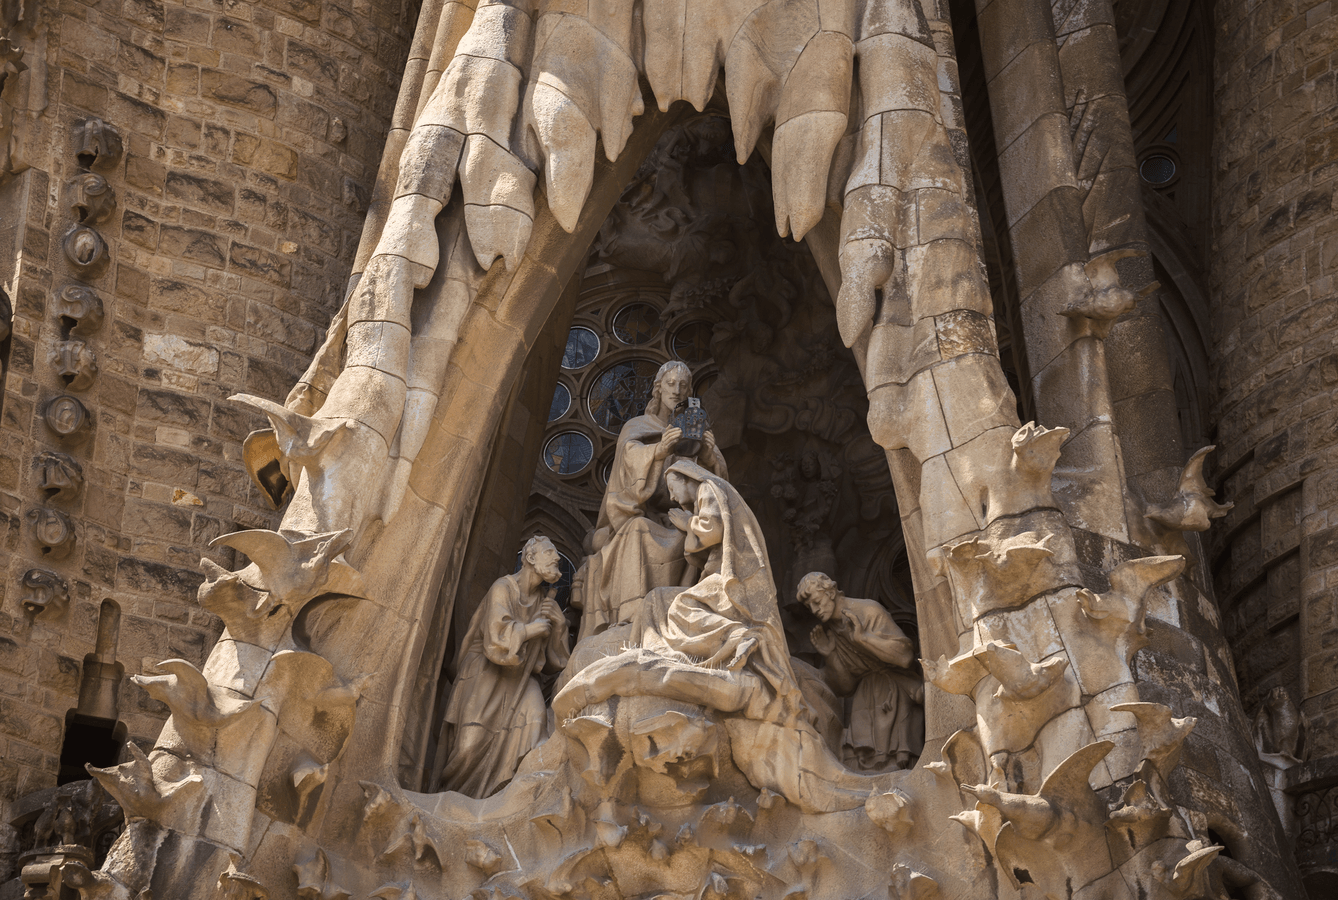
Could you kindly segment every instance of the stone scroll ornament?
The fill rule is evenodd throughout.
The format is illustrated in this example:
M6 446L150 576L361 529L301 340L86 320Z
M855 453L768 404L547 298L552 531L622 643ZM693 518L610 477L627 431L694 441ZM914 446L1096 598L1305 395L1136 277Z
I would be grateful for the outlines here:
M101 872L69 866L65 883L89 898L260 896L425 898L873 898L992 897L1022 890L1057 900L1193 900L1213 891L1215 848L1170 801L1168 779L1193 722L1139 696L1130 661L1146 640L1147 597L1182 571L1179 556L1134 559L1117 566L1100 592L1084 584L1072 533L1049 488L1066 431L1021 424L998 359L965 162L950 29L936 7L914 0L544 3L488 2L426 5L388 148L349 296L309 369L284 403L238 396L271 423L273 459L248 458L254 474L273 463L294 492L277 531L245 531L218 539L250 560L235 573L207 561L198 600L227 626L202 669L176 659L135 680L172 712L155 746L93 773L126 811L128 826ZM554 730L491 797L424 792L413 728L425 691L418 673L432 621L449 621L457 574L445 555L464 545L501 416L527 356L617 197L667 125L709 105L728 112L740 160L757 150L770 159L777 231L808 242L836 300L838 324L866 382L869 426L893 473L921 605L949 623L951 646L923 661L930 681L974 709L974 720L910 770L868 774L849 771L823 742L789 660L761 524L725 478L683 468L684 526L700 539L709 574L691 589L646 597L647 615L578 642L550 700ZM719 665L693 649L718 633L730 641Z

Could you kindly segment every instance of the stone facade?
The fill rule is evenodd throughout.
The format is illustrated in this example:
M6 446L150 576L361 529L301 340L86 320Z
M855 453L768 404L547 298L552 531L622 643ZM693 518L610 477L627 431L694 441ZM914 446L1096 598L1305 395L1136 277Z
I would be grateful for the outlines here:
M1334 300L1336 139L1333 111L1338 100L1333 59L1338 21L1324 4L1227 4L1219 6L1215 88L1215 203L1213 221L1214 354L1217 361L1214 411L1225 491L1239 501L1214 542L1218 595L1237 654L1237 670L1247 708L1266 715L1270 691L1281 687L1306 717L1308 762L1285 776L1308 815L1287 823L1298 834L1304 866L1328 891L1334 887L1333 850L1322 835L1333 827L1313 802L1334 770L1338 715L1338 652L1335 648L1338 511L1338 415L1333 408L1338 382L1338 312Z
M6 177L0 196L4 210L4 284L13 308L0 436L3 445L0 499L6 522L2 555L4 606L0 661L3 671L0 780L6 802L55 784L67 713L77 706L85 657L93 652L104 599L120 607L112 657L132 676L171 656L202 665L222 626L194 602L202 554L231 565L232 551L208 548L210 540L238 528L271 526L276 514L246 474L240 445L257 420L223 399L242 390L281 400L318 345L339 301L361 230L412 32L414 10L400 6L309 3L70 3L28 9L38 24L22 42L30 92L44 103L43 113L22 125L24 169ZM108 212L90 225L106 245L106 259L90 270L69 261L62 246L77 217L71 206L83 170L103 177L113 198ZM124 725L117 737L152 745L167 709L125 679L113 717ZM96 117L118 134L119 153L86 167L78 156L81 125ZM44 411L57 396L74 397L89 418L81 432L64 439L45 424ZM69 594L65 608L25 609L29 571L51 572ZM64 380L52 352L70 339L81 342L95 365L88 384ZM35 515L57 515L73 533L73 546L58 560L40 544ZM57 452L82 474L82 483L56 496L44 479L43 455ZM84 284L102 313L71 326L62 291Z
M1338 626L1334 622L1334 309L1329 260L1338 15L1279 2L1218 4L1212 51L1203 3L881 0L715 10L688 29L668 4L221 2L96 4L6 8L0 135L0 283L12 310L0 421L0 818L6 823L0 878L91 897L452 897L479 890L525 897L806 896L1295 897L1325 897L1338 873ZM646 410L676 358L711 415L711 438L638 474L627 435L672 427ZM521 666L506 708L534 727L482 724L514 758L479 782L459 709L505 680L498 654ZM636 508L697 575L650 576L654 548L608 515L625 471L663 483ZM834 573L845 618L795 594L807 570ZM903 744L868 743L853 720L897 707ZM487 622L503 608L522 628L510 645ZM601 343L590 360L569 359L583 328ZM727 643L703 652L702 607ZM841 664L901 687L858 688Z

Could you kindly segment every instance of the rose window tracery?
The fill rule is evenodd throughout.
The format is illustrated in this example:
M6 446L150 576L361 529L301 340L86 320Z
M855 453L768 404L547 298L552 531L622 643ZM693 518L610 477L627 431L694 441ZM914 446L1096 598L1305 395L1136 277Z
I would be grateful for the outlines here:
M701 308L671 308L668 288L658 281L644 285L644 272L607 273L583 293L570 328L550 406L538 480L575 492L567 495L590 513L596 511L605 486L620 429L629 420L644 412L658 367L672 358L688 362L693 374L693 395L700 396L716 375L710 347L715 324Z

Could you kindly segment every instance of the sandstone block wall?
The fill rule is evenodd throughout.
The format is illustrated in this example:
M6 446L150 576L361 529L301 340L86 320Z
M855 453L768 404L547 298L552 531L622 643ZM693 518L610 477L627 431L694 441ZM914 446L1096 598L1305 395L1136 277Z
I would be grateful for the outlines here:
M1338 255L1338 218L1334 207L1338 168L1338 52L1338 17L1330 3L1228 0L1216 5L1215 158L1212 285L1215 311L1216 400L1214 413L1225 494L1237 507L1213 532L1217 593L1233 643L1244 700L1249 711L1276 685L1286 686L1311 719L1311 745L1330 753L1338 744L1338 622L1333 600L1338 588L1338 305L1334 299L1334 262Z
M418 8L391 0L193 0L183 3L148 0L60 1L40 8L46 54L30 49L25 62L44 65L46 105L30 167L0 188L0 208L17 213L0 231L0 280L15 309L0 425L0 811L15 797L55 783L66 713L77 703L82 660L93 648L101 603L110 598L121 610L116 656L130 676L169 656L201 665L222 625L195 604L199 560L211 538L239 528L270 527L277 521L241 464L241 441L259 422L224 400L239 390L281 400L308 362L343 295ZM76 126L96 115L120 131L125 153L104 175L118 201L109 218L91 226L107 244L107 261L87 272L67 260L62 241L74 223L71 181L81 170L73 152ZM56 296L76 281L91 287L105 308L104 324L83 340L98 368L89 386L77 391L62 381L50 354L69 336L57 317ZM167 711L126 680L120 688L119 717L133 740L152 741ZM72 500L46 497L37 461L44 450L64 453L82 467L84 487ZM69 609L24 614L25 573L47 571L69 586ZM63 513L75 531L73 549L61 560L44 553L29 515L42 507ZM85 436L62 440L45 422L47 404L61 394L78 399L90 416ZM231 568L231 552L209 553Z

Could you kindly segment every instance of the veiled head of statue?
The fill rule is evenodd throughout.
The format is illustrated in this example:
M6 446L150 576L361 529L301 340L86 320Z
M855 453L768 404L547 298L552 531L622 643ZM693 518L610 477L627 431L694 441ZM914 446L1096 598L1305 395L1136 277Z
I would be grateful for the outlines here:
M671 360L662 365L655 376L651 399L647 402L646 413L667 419L674 412L675 408L684 402L691 393L691 373L687 364L679 360Z

